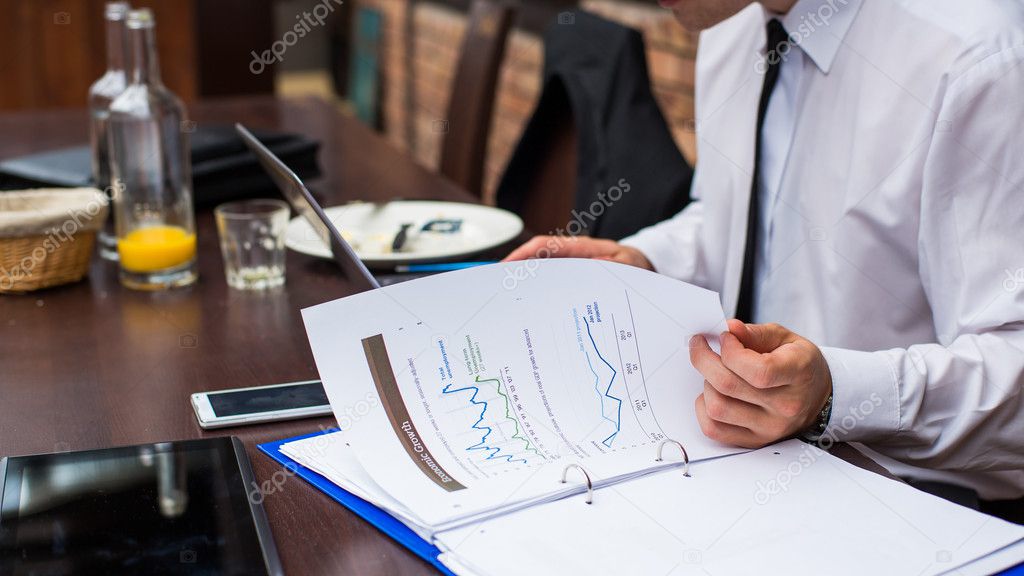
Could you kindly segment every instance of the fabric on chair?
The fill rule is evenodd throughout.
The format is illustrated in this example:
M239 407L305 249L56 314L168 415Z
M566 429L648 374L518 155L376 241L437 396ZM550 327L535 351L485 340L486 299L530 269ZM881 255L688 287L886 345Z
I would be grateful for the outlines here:
M487 143L490 132L495 95L506 46L507 37L516 12L512 2L497 0L474 0L469 10L468 21L451 90L447 119L435 127L445 134L439 165L439 171L465 190L478 197L482 197Z
M546 31L544 85L540 99L497 189L497 205L521 214L539 194L564 193L556 190L531 190L540 164L559 160L546 154L552 134L552 118L570 114L578 134L576 187L572 202L575 209L563 216L569 232L617 240L674 215L688 203L693 171L677 147L651 90L643 39L639 32L579 10L572 18L561 17Z
M349 88L349 97L358 118L370 126L377 127L379 123L380 79L380 48L382 33L382 14L377 10L361 7L357 9L354 27L354 48L350 65Z

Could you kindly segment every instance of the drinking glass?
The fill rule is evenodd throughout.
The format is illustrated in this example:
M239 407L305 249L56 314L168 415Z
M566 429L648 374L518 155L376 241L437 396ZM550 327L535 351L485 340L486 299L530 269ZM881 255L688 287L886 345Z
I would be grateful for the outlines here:
M215 213L227 283L233 288L245 290L259 290L281 286L285 281L285 253L284 238L289 219L289 207L284 201L270 199L258 199L225 203L217 207Z

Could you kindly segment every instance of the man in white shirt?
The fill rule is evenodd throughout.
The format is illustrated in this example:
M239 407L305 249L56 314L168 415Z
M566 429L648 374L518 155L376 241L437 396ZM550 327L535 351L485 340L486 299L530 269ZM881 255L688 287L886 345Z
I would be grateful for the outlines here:
M703 30L698 51L696 110L698 158L689 206L675 217L618 242L585 238L537 237L515 251L510 260L543 255L602 258L640 266L721 292L724 309L749 323L731 319L718 356L699 335L690 344L691 360L707 380L695 412L709 437L744 446L760 446L797 433L865 444L882 463L900 476L972 488L986 499L1017 499L1024 491L1024 1L999 0L661 0L688 29Z

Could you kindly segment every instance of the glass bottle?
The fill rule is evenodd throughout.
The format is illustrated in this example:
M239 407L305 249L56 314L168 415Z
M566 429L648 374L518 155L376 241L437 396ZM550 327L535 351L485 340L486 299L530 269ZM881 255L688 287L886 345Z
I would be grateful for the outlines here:
M188 136L191 130L182 101L161 83L155 44L155 24L151 9L130 10L126 22L131 69L128 86L111 104L108 133L111 160L110 164L114 190L114 207L121 283L131 288L154 290L188 285L197 281L196 246Z
M96 187L107 192L110 198L110 183L109 158L107 136L107 124L111 102L124 91L127 83L125 33L125 19L130 7L127 2L107 2L105 11L107 67L105 73L89 88L88 105L90 113L90 134L92 179ZM114 233L112 210L107 225L98 233L100 257L110 260L117 260L116 237Z

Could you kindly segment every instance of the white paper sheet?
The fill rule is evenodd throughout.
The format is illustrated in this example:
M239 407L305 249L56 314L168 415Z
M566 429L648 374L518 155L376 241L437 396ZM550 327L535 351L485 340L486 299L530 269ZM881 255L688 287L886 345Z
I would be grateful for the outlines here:
M709 440L699 431L692 402L702 390L702 378L689 363L687 341L694 333L716 335L726 327L717 294L649 272L608 262L560 259L485 266L395 285L306 309L302 312L317 365L335 413L358 462L385 493L402 503L421 525L442 528L499 508L508 509L580 488L580 479L566 486L558 481L567 462L581 462L599 483L655 466L653 451L663 437L683 441L693 461L741 451Z
M1018 542L972 562L945 573L950 576L987 576L999 573L1008 569L1024 563L1024 540Z
M848 464L794 440L752 453L710 441L699 432L692 401L702 390L702 379L689 363L687 341L694 333L716 335L726 327L716 294L631 267L586 260L548 260L486 266L395 285L303 310L315 358L342 432L285 444L283 452L348 490L381 507L444 549L443 562L462 574L739 574L762 573L817 574L972 574L1009 565L1019 553L1024 529L949 503ZM689 478L654 461L656 446L667 437L684 442L694 464ZM593 506L583 503L581 474L574 470L564 485L559 479L567 462L585 466L598 489Z
M435 536L452 565L466 567L470 572L495 576L507 574L710 574L714 576L758 574L900 574L927 575L943 573L1024 538L1024 528L960 507L849 464L794 439L756 452L698 463L688 479L678 471L662 472L598 491L591 506L578 497L568 498Z

